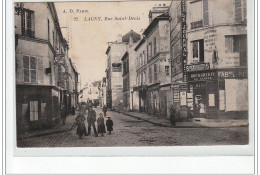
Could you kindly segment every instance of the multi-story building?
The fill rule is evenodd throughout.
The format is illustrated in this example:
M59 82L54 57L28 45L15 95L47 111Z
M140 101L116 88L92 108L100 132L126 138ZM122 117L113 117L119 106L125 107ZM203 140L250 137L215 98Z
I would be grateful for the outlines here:
M147 61L148 77L148 81L147 96L146 96L148 104L148 113L154 115L162 117L169 117L169 111L172 99L170 93L171 93L170 88L170 28L169 23L168 6L164 6L165 10L162 14L155 17L151 20L154 15L152 15L154 10L150 12L150 22L149 26L145 30L143 34L146 39L146 45L147 49L146 53Z
M113 109L123 108L123 87L122 66L121 59L126 50L126 45L127 43L122 41L122 35L119 35L117 41L113 42L110 42L108 47L106 51L107 59L107 67L106 71L107 85L106 91L107 90L106 94L107 106L108 108Z
M186 100L187 86L185 70L185 66L187 61L187 51L186 22L186 5L187 1L183 0L179 0L175 1L172 1L169 8L170 22L170 39L171 55L170 53L171 59L171 80L172 84L171 89L171 93L173 101L173 105L176 111L181 115L177 117L187 117L187 105Z
M134 89L134 94L138 95L138 98L139 104L136 108L135 110L139 110L139 112L147 112L147 101L146 97L147 91L147 83L148 85L147 76L147 54L146 40L144 36L139 42L135 48L136 56L135 66L136 68L136 86L132 89Z
M247 117L248 105L247 55L247 21L246 0L195 0L186 2L187 12L187 48L188 54L186 67L188 88L187 99L187 106L192 110L195 117L201 117L201 113L204 112L204 116L208 118L215 118L224 116L241 117ZM204 110L200 109L204 106Z
M123 75L122 73L123 79L123 102L124 110L131 110L136 109L139 104L138 101L138 96L135 92L134 94L133 88L136 84L136 67L135 65L136 53L134 49L141 37L140 35L132 30L123 36L123 41L127 42L127 50L123 56L121 60L122 60L123 68Z
M17 127L17 132L24 132L28 130L40 129L52 126L59 122L60 110L61 105L67 100L65 100L65 96L66 84L68 80L68 74L65 69L68 64L65 63L68 61L67 52L68 54L68 46L62 35L54 3L40 2L42 3L22 3L20 13L15 15L15 20L16 50L15 54L16 68L16 105ZM18 4L15 8L19 7Z

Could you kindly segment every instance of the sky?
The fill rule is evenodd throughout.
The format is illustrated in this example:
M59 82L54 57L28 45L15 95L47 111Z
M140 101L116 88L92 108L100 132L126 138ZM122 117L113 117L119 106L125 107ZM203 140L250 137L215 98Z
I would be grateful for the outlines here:
M63 35L66 39L69 30L71 49L70 47L69 54L80 75L82 89L86 83L86 82L98 80L102 80L102 77L105 77L106 61L106 55L105 53L108 46L108 42L115 41L118 35L120 34L124 35L132 29L133 30L140 34L141 30L146 28L149 24L148 14L154 5L164 4L169 5L171 1L130 1L126 2L57 2L55 3L60 25L62 29ZM126 17L127 20L115 20L116 17ZM136 18L136 20L128 20L128 16ZM112 20L105 20L106 16L108 18L112 18ZM89 21L89 17L92 17L93 21ZM74 18L78 18L77 22Z

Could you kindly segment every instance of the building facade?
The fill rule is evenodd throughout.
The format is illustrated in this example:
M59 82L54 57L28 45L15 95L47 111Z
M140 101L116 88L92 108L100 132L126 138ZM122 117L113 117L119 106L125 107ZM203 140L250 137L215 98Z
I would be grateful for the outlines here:
M183 0L176 1L172 1L169 8L170 22L170 36L171 58L171 94L173 101L173 105L178 114L177 116L178 120L183 117L187 117L187 111L188 111L186 99L187 90L187 86L185 68L187 61L187 37L186 30L187 26L186 22L187 16L187 9L186 7L187 1Z
M55 125L59 122L61 105L67 103L68 98L65 99L68 81L68 73L65 68L71 64L65 64L68 60L68 46L62 35L54 3L41 2L43 3L23 3L23 7L20 14L15 14L15 33L16 39L15 43L16 47L15 53L16 81L16 106L17 128L17 132L25 132L29 130L33 130L49 128Z
M122 66L121 59L124 54L125 54L126 50L126 45L127 43L122 41L122 36L119 36L116 42L110 42L108 47L106 51L107 59L107 63L106 76L107 80L106 97L107 102L106 103L108 108L113 109L122 109L123 107L123 87Z
M127 50L125 54L123 56L121 60L122 60L123 68L123 75L122 73L123 79L123 100L124 110L128 111L131 110L131 111L137 108L138 104L138 96L135 92L134 94L133 88L136 84L136 67L135 65L136 53L134 49L141 37L140 35L132 30L123 36L123 40L128 43L127 46Z
M187 105L193 113L194 117L199 117L216 118L227 117L244 118L248 116L248 97L247 64L247 23L246 0L217 0L213 1L205 0L187 1L187 46L188 54L186 67L188 88L187 99Z
M148 76L147 91L147 109L148 113L154 115L162 117L169 117L169 108L172 100L170 94L170 31L168 10L165 10L163 14L155 17L148 26L143 33L146 39L146 45L147 49L146 53L147 61Z

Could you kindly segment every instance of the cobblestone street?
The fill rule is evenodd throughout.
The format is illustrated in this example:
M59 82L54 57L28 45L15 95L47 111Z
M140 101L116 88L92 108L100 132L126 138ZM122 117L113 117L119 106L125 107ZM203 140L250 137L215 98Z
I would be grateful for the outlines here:
M151 123L114 112L108 111L109 115L111 115L114 123L114 130L111 135L107 134L103 137L95 137L94 135L93 128L90 136L85 136L80 140L76 134L76 129L68 132L64 132L42 136L23 139L17 142L18 147L98 147L121 146L154 146L195 145L213 145L248 144L248 127L217 128L177 128L157 126ZM98 115L102 110L98 108L94 108Z

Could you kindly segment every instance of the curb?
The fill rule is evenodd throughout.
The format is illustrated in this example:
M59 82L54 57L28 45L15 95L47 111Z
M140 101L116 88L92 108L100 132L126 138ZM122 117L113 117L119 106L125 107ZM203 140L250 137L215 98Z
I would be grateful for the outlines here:
M65 132L71 131L68 129L70 128L66 128L59 130L55 131L51 131L46 133L41 133L28 136L23 136L25 137L21 136L19 137L18 135L17 140L20 140L30 138L44 136L54 134Z
M250 126L248 124L244 125L234 126L225 127L219 126L212 126L214 127L200 125L194 126L170 126L159 123L156 123L146 119L144 119L140 117L135 116L130 114L118 111L113 111L115 112L129 116L137 119L142 120L146 122L151 123L157 126L163 127L176 128L226 128L241 127L246 127Z

